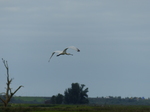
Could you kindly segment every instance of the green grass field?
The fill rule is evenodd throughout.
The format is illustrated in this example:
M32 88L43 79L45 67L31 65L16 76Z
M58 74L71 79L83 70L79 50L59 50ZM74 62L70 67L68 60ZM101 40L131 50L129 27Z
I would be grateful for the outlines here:
M108 105L104 106L98 106L82 105L38 105L22 104L17 104L17 105L6 108L1 107L0 110L0 112L150 112L150 106L118 106L120 105L116 106L106 106Z
M14 98L17 100L25 101L30 102L31 101L35 101L41 103L42 102L43 104L46 99L45 97L34 97L22 96L24 97L15 96Z

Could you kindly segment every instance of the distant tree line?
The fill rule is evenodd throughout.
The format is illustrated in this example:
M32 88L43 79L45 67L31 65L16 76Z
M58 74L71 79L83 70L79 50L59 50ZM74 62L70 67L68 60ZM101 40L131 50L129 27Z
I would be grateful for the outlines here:
M141 97L136 97L128 98L130 97L122 98L121 97L121 96L116 97L110 96L108 97L104 97L90 98L89 99L90 104L97 105L150 105L150 99L145 99Z
M146 99L145 99L142 97L131 97L121 98L120 96L116 97L111 96L107 97L101 97L89 98L88 96L89 103L87 104L92 105L150 105L150 98ZM63 96L62 98L65 99L64 98L64 96L65 95L57 94L59 95L52 95L57 97L51 98L53 97L28 97L18 96L20 97L16 96L12 97L11 101L10 99L10 104L14 103L17 104L15 103L30 104L44 104L42 103L48 104L52 104L52 103L53 102L54 105L55 104L61 104L65 102L61 102L65 100L59 100L62 99L58 97L60 97ZM2 98L6 97L4 95L0 95L1 99ZM2 101L0 101L0 106L3 106ZM51 99L51 100L48 100L50 99ZM52 100L51 102L52 99L53 99L53 101Z
M80 85L79 83L72 83L71 86L71 88L69 88L64 91L64 95L63 95L59 93L58 95L54 95L52 96L50 101L51 101L52 104L63 104L61 103L68 104L88 104L89 102L87 92L88 92L88 88L85 88L84 90L85 85L83 84Z

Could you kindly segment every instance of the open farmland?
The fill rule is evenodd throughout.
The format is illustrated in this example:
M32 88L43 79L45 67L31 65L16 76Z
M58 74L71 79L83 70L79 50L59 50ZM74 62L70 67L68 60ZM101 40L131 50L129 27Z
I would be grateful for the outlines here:
M23 96L15 96L12 101L14 103L27 103L31 104L29 103L38 104L43 104L45 100L47 100L51 98L49 97L35 97L25 96L21 97Z

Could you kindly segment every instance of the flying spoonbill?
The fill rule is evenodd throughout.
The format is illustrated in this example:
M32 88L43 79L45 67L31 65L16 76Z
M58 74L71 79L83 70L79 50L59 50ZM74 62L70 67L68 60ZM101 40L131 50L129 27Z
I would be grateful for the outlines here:
M48 63L49 61L50 63L50 60L55 53L57 53L59 54L55 56L66 55L72 55L72 56L74 55L66 52L68 48L70 48L77 51L78 52L79 52L81 51L77 48L73 46L69 46L71 47L66 48L62 51L54 51L49 59Z

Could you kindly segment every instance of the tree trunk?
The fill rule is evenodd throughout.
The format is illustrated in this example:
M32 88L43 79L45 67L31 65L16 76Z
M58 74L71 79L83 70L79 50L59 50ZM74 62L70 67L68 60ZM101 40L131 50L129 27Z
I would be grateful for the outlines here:
M6 82L7 86L6 89L5 98L4 99L0 97L0 99L3 103L5 108L6 107L7 107L8 104L15 93L22 87L24 86L19 86L13 93L11 90L10 85L12 81L12 79L9 79L9 69L7 61L6 61L2 59L4 65L7 71L7 84Z

